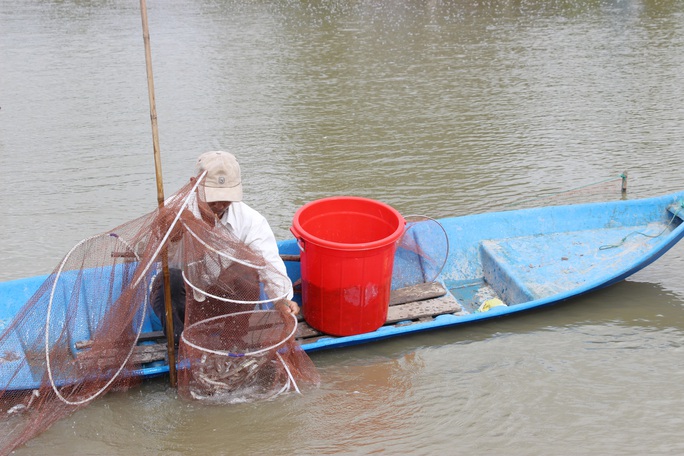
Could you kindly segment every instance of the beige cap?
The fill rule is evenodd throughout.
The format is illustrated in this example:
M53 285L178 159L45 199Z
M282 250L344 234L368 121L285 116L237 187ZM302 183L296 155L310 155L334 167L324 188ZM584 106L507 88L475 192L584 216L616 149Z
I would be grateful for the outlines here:
M227 201L235 202L242 200L243 195L242 191L240 167L234 155L228 152L220 151L212 151L201 154L196 164L198 173L207 172L204 182L204 186L206 202Z

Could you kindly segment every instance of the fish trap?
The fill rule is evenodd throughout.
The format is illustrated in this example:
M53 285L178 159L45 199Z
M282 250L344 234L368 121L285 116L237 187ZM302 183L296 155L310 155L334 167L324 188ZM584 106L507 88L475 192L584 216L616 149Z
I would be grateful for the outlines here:
M288 362L288 358L300 351L294 341L297 324L296 316L277 310L251 310L221 315L196 322L186 327L180 339L179 356L181 363L178 375L178 393L186 399L219 404L248 402L273 398L288 391L299 391L292 368L297 365Z

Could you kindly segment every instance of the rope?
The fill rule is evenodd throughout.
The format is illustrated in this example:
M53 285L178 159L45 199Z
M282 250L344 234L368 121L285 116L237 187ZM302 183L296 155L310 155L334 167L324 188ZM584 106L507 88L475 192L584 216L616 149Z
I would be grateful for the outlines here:
M280 353L276 352L277 357L278 357L286 371L288 375L289 379L289 383L291 382L295 389L297 393L301 395L302 394L298 387L296 382L287 364L283 359Z
M619 243L615 244L610 244L604 245L599 247L599 250L606 250L619 247L623 245L630 236L635 235L641 235L650 238L656 238L662 235L668 230L679 213L681 208L684 208L684 201L679 201L680 206L674 213L670 220L660 233L654 235L650 235L646 233L639 231L634 231L630 233L623 237Z

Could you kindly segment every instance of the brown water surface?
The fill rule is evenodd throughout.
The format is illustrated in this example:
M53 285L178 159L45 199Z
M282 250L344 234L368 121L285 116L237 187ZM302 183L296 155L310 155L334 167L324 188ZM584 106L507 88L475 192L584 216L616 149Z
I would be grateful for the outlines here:
M304 203L326 196L349 194L383 200L404 213L438 217L511 208L546 195L613 178L599 196L619 198L619 174L628 170L630 199L681 190L684 182L684 2L644 0L411 1L177 0L148 2L165 190L170 195L192 175L195 158L205 150L232 150L242 162L246 201L266 215L279 238L287 238L294 211ZM320 389L263 403L213 408L182 402L162 379L130 392L109 394L19 449L16 455L392 454L683 454L684 382L684 246L680 245L629 281L551 309L514 318L312 356L323 377ZM144 54L138 2L91 0L0 0L0 281L50 272L74 243L156 208L156 197ZM575 193L580 200L597 198L588 189Z

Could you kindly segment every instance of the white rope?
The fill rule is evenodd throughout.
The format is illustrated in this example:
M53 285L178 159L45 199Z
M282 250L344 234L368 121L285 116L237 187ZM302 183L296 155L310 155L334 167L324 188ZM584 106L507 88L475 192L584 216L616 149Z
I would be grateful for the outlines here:
M301 391L300 391L294 378L292 375L290 370L286 363L280 354L276 352L277 357L278 357L286 371L288 375L289 379L292 383L297 393L301 395Z

